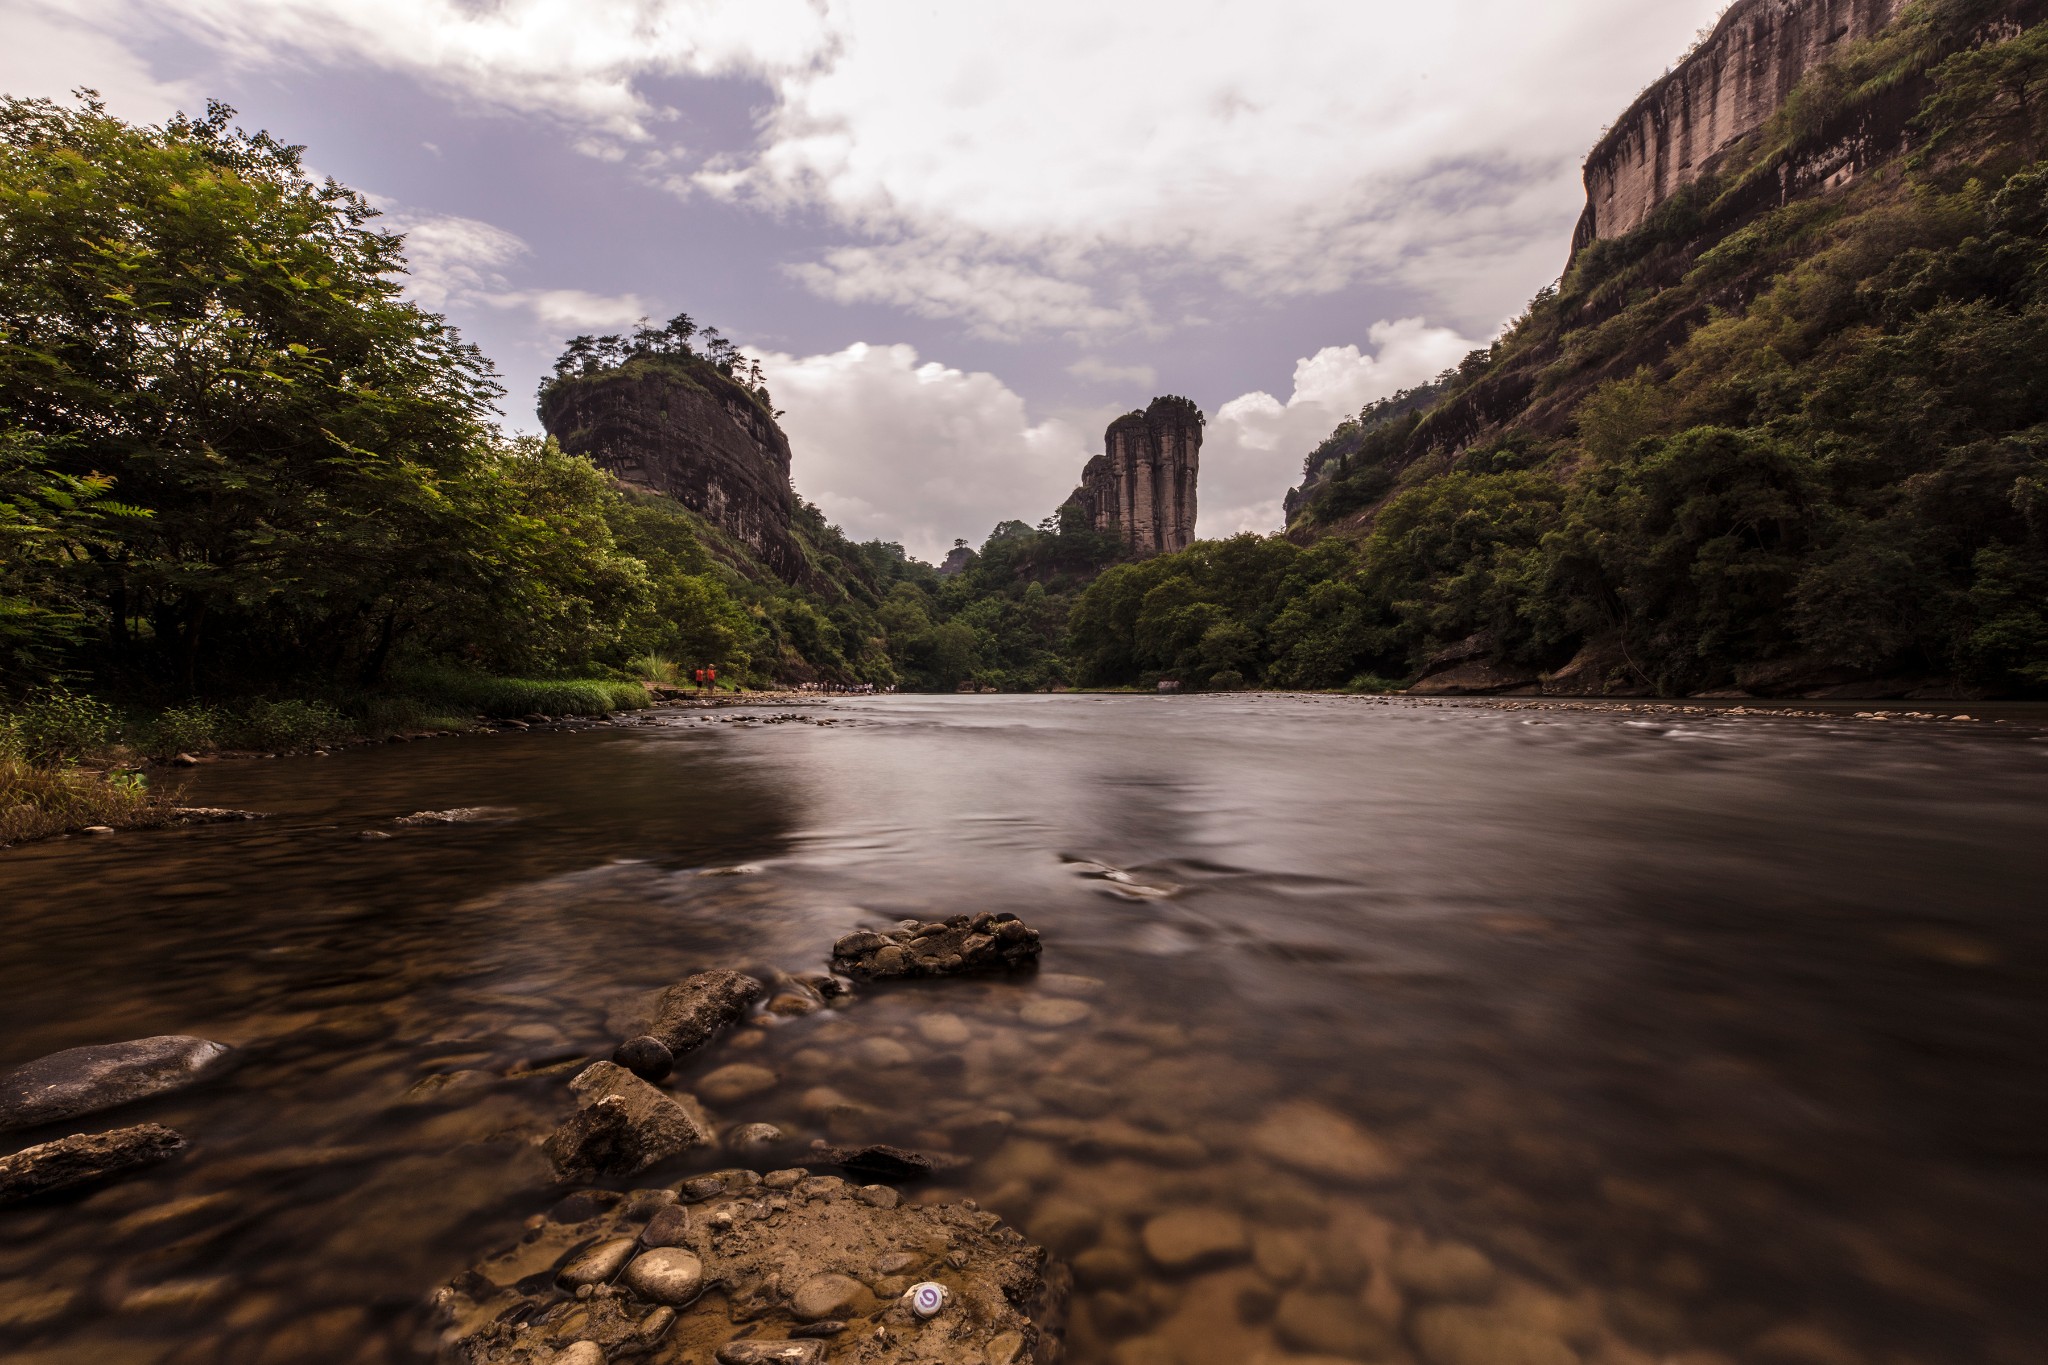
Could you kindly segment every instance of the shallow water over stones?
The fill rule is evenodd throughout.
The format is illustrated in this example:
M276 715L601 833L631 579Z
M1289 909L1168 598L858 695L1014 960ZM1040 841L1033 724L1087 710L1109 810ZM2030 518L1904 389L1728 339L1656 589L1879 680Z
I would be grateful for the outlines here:
M0 1066L72 1047L178 1033L234 1045L239 1065L205 1084L10 1141L159 1121L193 1144L178 1160L100 1189L0 1210L0 1356L27 1362L417 1362L433 1356L432 1292L562 1205L539 1143L574 1107L567 1079L644 1026L650 994L694 971L729 966L770 985L752 1022L683 1059L667 1085L699 1093L723 1133L750 1124L744 1152L695 1152L612 1187L635 1189L738 1162L767 1172L831 1145L888 1144L967 1159L903 1190L915 1203L974 1199L1073 1267L1067 1359L1092 1365L1216 1365L1263 1360L1824 1365L2034 1361L2048 1328L2038 1289L2038 1229L2048 1217L2042 1044L2048 1041L2048 742L2033 727L1925 727L1281 698L898 698L834 704L832 727L673 717L570 734L511 734L198 769L187 800L274 812L271 820L21 848L0 854ZM1035 975L870 984L831 1000L804 984L852 929L977 911L1017 913L1045 936ZM410 812L480 808L492 821L396 826Z

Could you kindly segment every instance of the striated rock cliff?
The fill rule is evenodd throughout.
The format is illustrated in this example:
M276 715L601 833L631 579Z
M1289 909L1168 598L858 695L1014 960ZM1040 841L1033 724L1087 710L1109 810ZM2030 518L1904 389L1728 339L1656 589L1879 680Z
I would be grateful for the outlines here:
M1622 236L1645 222L1657 206L1707 173L1718 154L1771 119L1803 77L1834 55L1843 44L1869 37L1896 20L1910 0L1737 0L1702 44L1682 64L1643 93L1591 152L1584 167L1587 203L1572 244L1573 256L1593 242ZM1854 174L1855 148L1845 147L1841 164L1821 169L1820 179Z
M1126 547L1137 553L1170 553L1184 549L1193 541L1197 510L1197 481L1204 415L1193 402L1179 396L1156 397L1147 409L1120 416L1105 432L1105 453L1090 460L1084 468L1081 485L1072 496L1095 529L1120 531Z
M613 370L560 380L542 391L539 413L546 430L570 453L584 455L628 485L670 496L742 542L761 561L786 581L797 582L805 573L805 559L791 531L790 445L773 419L744 388L708 365L664 359L634 361Z

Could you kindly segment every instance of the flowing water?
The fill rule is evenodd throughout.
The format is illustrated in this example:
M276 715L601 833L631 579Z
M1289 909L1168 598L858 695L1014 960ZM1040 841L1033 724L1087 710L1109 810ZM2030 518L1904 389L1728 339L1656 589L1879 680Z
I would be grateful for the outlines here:
M0 1355L13 1362L406 1362L432 1358L431 1291L561 1199L533 1143L568 1111L568 1071L611 1048L649 991L705 967L810 973L854 926L988 909L1018 913L1045 935L1038 976L867 989L835 1009L740 1028L682 1069L679 1086L741 1059L772 1070L776 1087L713 1106L722 1122L776 1121L796 1139L886 1140L975 1158L920 1198L976 1198L1075 1265L1068 1360L1143 1365L1391 1358L1449 1365L1722 1360L1824 1365L2042 1361L2048 1010L2048 732L2029 724L1916 726L1304 697L885 697L782 712L665 713L624 726L447 740L199 769L186 799L271 812L264 822L58 842L0 852L0 1065L83 1044L183 1032L237 1044L242 1063L220 1081L88 1122L168 1122L194 1142L185 1158L101 1190L0 1211ZM1334 1110L1371 1137L1381 1168L1330 1181L1288 1144ZM1145 1232L1169 1211L1209 1211L1210 1260L1168 1273ZM458 807L491 809L466 824L398 828L395 816Z

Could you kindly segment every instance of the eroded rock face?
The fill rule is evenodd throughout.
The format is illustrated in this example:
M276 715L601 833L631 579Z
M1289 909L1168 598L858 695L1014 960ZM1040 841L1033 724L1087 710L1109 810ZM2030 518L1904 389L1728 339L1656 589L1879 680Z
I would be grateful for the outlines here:
M1778 110L1801 79L1852 42L1868 38L1897 19L1909 0L1738 0L1718 23L1711 37L1678 67L1639 97L1589 155L1584 171L1588 202L1572 246L1574 255L1592 242L1620 236L1643 224L1660 204L1710 170L1716 157L1737 140L1763 126ZM1818 177L1823 180L1853 167L1858 148L1844 147L1845 163Z
M1041 952L1040 935L1012 915L985 914L974 916L957 915L943 922L903 921L893 932L862 931L840 938L833 947L834 968L856 978L872 979L923 977L1014 970L1035 964Z
M686 1181L679 1188L688 1206L663 1205L656 1191L639 1191L584 1222L544 1224L517 1246L464 1274L436 1295L445 1330L440 1358L463 1365L544 1365L589 1342L607 1359L630 1357L657 1365L687 1362L856 1362L860 1365L985 1365L991 1358L1032 1365L1054 1359L1066 1300L1066 1274L994 1215L965 1205L906 1206L835 1178L802 1173L730 1171ZM612 1282L570 1287L551 1274L638 1235L643 1247ZM946 1307L923 1320L899 1300L919 1280L944 1285Z
M183 1151L188 1143L180 1134L159 1124L144 1124L100 1134L78 1134L34 1146L0 1159L0 1205L156 1165Z
M32 1061L0 1077L0 1132L57 1122L182 1089L222 1071L232 1050L225 1045L194 1037L165 1035L118 1043L69 1049Z
M1072 496L1094 529L1119 531L1127 548L1138 553L1170 553L1184 549L1193 541L1197 510L1196 489L1204 418L1198 408L1186 398L1156 397L1147 409L1120 417L1105 432L1105 453L1090 460L1084 468L1081 485Z
M773 419L742 387L705 366L680 366L664 362L638 361L607 372L551 385L542 395L538 413L546 430L567 452L584 456L629 485L670 496L744 543L762 563L788 582L804 577L805 562L791 532L790 445Z

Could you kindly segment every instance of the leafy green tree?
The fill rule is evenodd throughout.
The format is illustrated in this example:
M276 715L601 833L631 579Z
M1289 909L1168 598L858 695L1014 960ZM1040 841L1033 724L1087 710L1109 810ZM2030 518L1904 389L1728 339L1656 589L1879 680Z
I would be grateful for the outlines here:
M75 108L9 98L0 104L0 424L47 439L54 471L77 479L112 478L122 500L150 514L108 522L108 544L86 544L85 565L73 579L100 602L107 647L116 665L193 688L211 665L223 669L327 668L368 657L398 624L399 603L465 526L455 490L490 462L486 418L499 391L488 363L439 319L401 300L401 238L372 227L375 211L356 193L306 176L298 148L229 128L233 111L213 104L205 117L140 128L116 120L89 94Z

